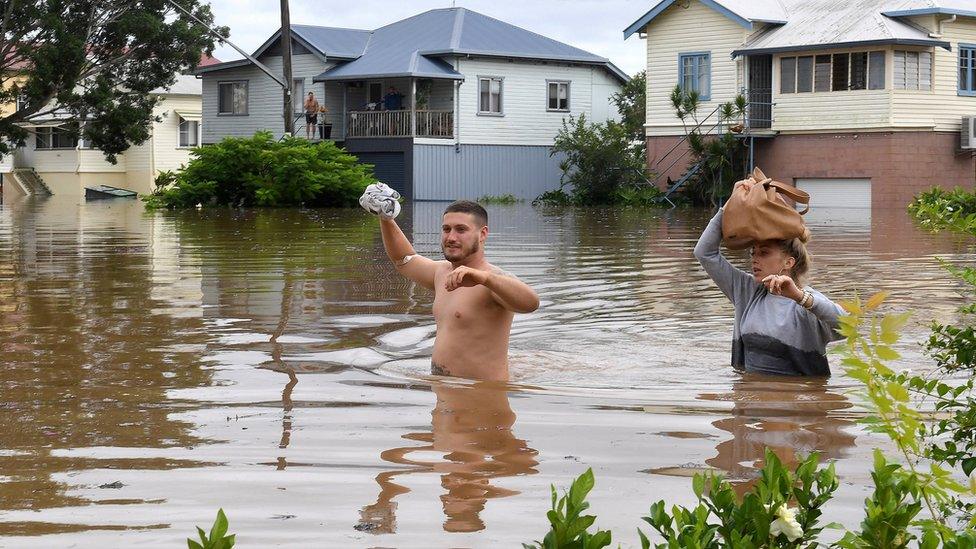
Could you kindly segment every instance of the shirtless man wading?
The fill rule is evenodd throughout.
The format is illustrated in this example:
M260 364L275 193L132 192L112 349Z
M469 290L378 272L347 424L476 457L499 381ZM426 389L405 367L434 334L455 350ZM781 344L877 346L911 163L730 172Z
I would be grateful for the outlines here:
M539 298L531 288L510 274L492 265L485 259L483 248L488 234L487 213L483 207L472 201L457 201L448 206L443 216L441 244L445 260L437 261L416 255L414 248L393 219L381 216L381 231L386 251L399 273L418 284L434 290L433 311L437 327L431 367L432 374L487 380L509 380L508 351L510 330L514 313L530 313L538 308Z

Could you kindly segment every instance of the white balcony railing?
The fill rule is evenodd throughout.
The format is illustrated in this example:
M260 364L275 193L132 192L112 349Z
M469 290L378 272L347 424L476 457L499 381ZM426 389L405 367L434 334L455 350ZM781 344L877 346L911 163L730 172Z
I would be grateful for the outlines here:
M410 110L397 110L395 111L351 111L347 113L346 138L373 137L430 137L449 138L453 137L454 111L416 110L416 132L414 133Z

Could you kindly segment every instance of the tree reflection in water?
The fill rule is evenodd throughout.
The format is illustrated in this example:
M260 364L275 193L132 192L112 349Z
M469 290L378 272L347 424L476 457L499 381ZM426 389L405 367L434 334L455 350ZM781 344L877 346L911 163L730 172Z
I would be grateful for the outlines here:
M732 438L719 443L716 448L717 455L706 460L707 464L723 471L740 495L750 488L764 462L764 448L770 448L790 469L797 465L799 456L819 451L822 461L844 457L847 449L854 447L855 436L847 431L855 422L837 413L853 406L843 395L828 391L827 379L770 377L746 373L734 382L730 393L699 395L698 399L733 402L732 416L713 422L713 426L732 434Z
M487 500L515 495L519 492L490 484L493 479L537 473L536 450L529 447L526 441L516 437L513 431L516 416L510 405L505 384L482 382L471 385L458 385L436 382L432 387L437 399L432 415L432 431L405 434L402 438L425 443L420 446L406 446L389 449L381 453L381 458L388 462L409 467L382 472L374 478L381 488L377 501L361 510L361 527L374 533L391 533L396 531L396 497L411 490L395 482L395 477L420 473L436 473L441 475L441 484L445 491L441 498L446 519L442 527L449 532L473 532L486 528L480 516ZM412 459L408 456L418 452L435 452L443 454L443 460Z

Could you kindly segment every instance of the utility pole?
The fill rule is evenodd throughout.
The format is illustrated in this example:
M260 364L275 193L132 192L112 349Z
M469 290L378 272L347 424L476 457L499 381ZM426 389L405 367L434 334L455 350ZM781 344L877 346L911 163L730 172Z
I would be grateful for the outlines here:
M293 101L292 97L294 84L292 74L292 57L289 4L288 0L280 0L281 10L281 39L283 70L283 77L285 82L285 86L283 91L284 109L284 132L289 135L294 135L294 124Z

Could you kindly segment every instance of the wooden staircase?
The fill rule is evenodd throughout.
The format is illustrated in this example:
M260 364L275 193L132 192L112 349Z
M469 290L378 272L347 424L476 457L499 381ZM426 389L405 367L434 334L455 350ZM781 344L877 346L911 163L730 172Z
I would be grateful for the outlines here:
M18 188L25 194L29 196L49 196L53 194L49 188L35 171L33 168L15 168L9 174L15 185Z

